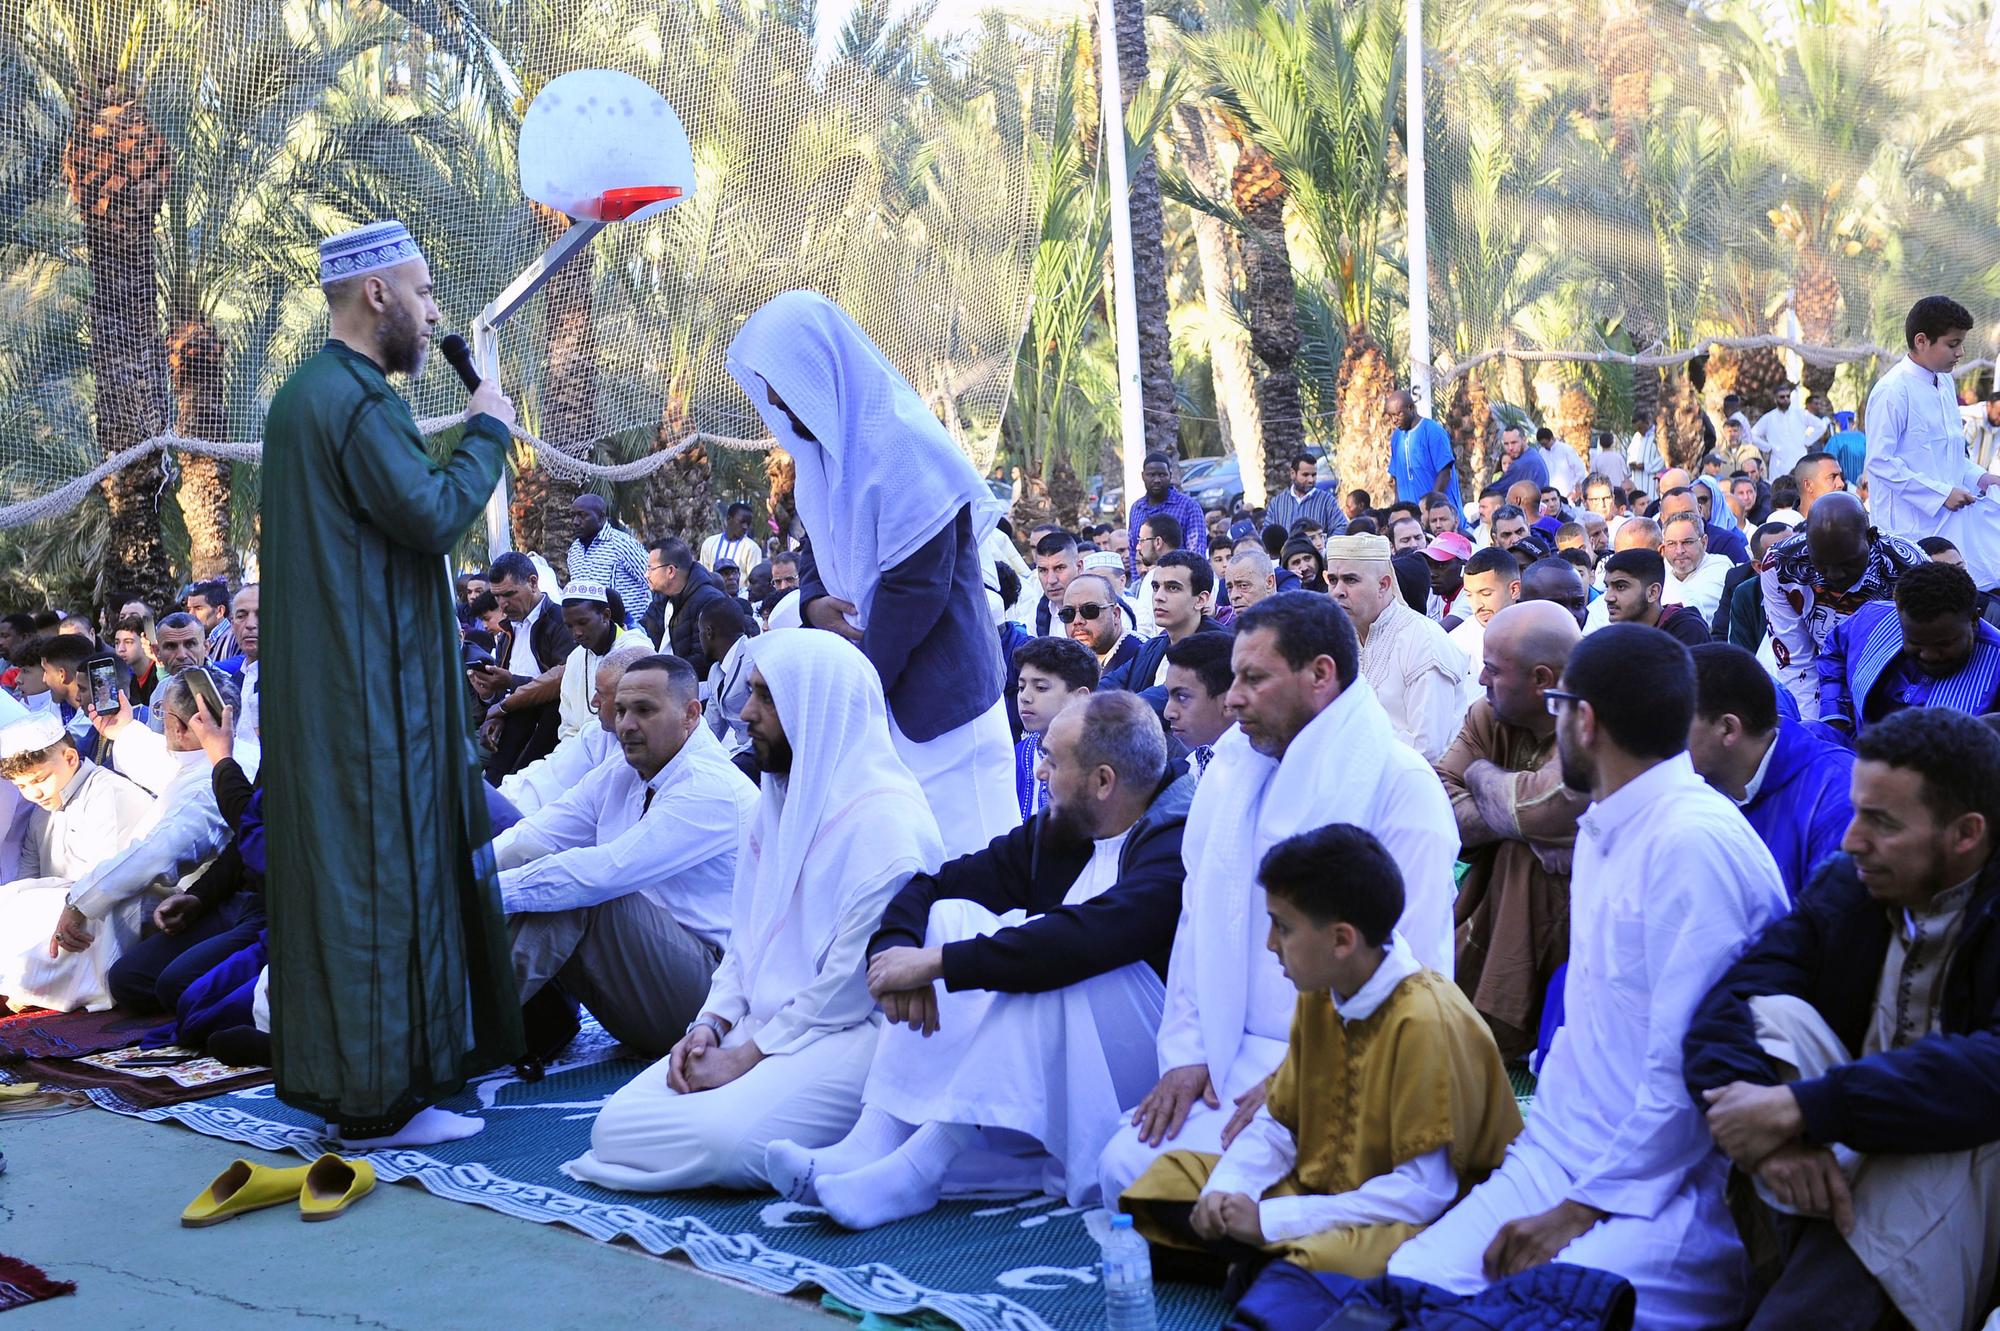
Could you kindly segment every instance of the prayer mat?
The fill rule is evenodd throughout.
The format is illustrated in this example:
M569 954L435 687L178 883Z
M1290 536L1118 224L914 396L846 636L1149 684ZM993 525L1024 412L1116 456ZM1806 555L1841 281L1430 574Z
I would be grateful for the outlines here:
M0 1254L0 1312L74 1293L77 1286L72 1282L51 1279L37 1266Z
M928 1311L967 1331L1067 1331L1104 1324L1097 1246L1085 1230L1084 1211L1049 1197L947 1202L928 1215L856 1235L837 1228L815 1210L772 1197L710 1191L653 1195L609 1191L569 1179L559 1166L587 1150L592 1122L607 1098L651 1063L627 1057L592 1023L542 1080L526 1084L510 1071L489 1074L441 1107L483 1118L486 1128L471 1138L417 1150L376 1151L368 1156L382 1182L412 1180L439 1196L540 1223L560 1223L605 1243L626 1238L658 1256L679 1252L703 1269L778 1293L814 1288L861 1312L894 1316ZM143 1119L177 1122L211 1136L311 1159L326 1148L317 1118L280 1103L268 1085L181 1104L142 1108L102 1089L90 1092L97 1105ZM1220 1323L1228 1307L1218 1290L1164 1282L1157 1287L1161 1331L1207 1331Z
M177 1045L146 1050L133 1046L64 1059L37 1058L5 1068L0 1075L14 1081L40 1081L47 1087L84 1091L96 1101L98 1091L117 1100L124 1110L147 1109L212 1097L221 1092L246 1090L270 1083L272 1075L267 1068L236 1068ZM163 1066L157 1061L179 1057L183 1061Z
M134 1046L148 1030L161 1024L161 1016L140 1017L115 1008L100 1012L79 1012L59 1013L40 1008L16 1013L0 1013L0 1065L16 1064L29 1059L67 1059Z

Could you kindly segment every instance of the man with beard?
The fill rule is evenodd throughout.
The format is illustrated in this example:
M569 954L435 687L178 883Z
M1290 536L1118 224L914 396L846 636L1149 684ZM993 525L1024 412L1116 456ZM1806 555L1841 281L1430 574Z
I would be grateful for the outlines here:
M1289 836L1331 823L1351 823L1370 831L1389 849L1403 875L1407 897L1397 927L1422 965L1451 973L1451 903L1457 839L1443 791L1429 765L1402 743L1359 669L1360 646L1348 616L1330 597L1289 591L1265 599L1241 615L1232 649L1234 680L1225 703L1238 725L1221 736L1191 807L1184 846L1187 881L1169 969L1166 1006L1158 1041L1160 1079L1105 1148L1100 1168L1102 1195L1116 1198L1162 1154L1179 1149L1219 1154L1262 1105L1264 1083L1284 1057L1297 995L1265 944L1266 903L1255 873L1266 852Z
M696 1018L668 1054L610 1097L593 1127L589 1152L564 1167L570 1177L616 1190L652 1192L702 1187L764 1188L767 1147L780 1139L814 1150L840 1141L855 1124L878 1035L879 1016L868 989L866 947L889 901L917 874L935 874L944 860L944 844L924 793L892 744L879 676L868 658L834 633L783 631L752 639L750 697L742 713L763 775L758 803L737 854L727 948Z
M1024 1181L1086 1206L1097 1198L1097 1160L1123 1109L1149 1090L1157 1072L1151 1053L1165 996L1162 983L1183 891L1182 830L1196 782L1173 762L1153 710L1130 692L1092 694L1058 715L1043 738L1042 771L1051 801L1027 822L983 850L911 879L891 902L870 944L869 987L888 1016L862 1097L862 1117L844 1142L818 1151L784 1141L771 1145L765 1170L773 1186L792 1200L820 1206L844 1228L869 1228L931 1209L954 1161L987 1127L1023 1134L1043 1148Z
M2000 632L1982 619L1980 594L1962 566L1929 562L1908 570L1896 584L1894 602L1869 602L1833 629L1817 659L1820 722L1844 736L1857 736L1892 713L1908 707L1945 707L1979 716L2000 709Z
M331 312L331 340L281 387L266 416L263 503L265 581L273 588L274 619L260 659L273 702L262 718L274 1066L279 1098L325 1117L339 1137L366 1147L427 1144L472 1134L482 1122L428 1107L521 1052L520 1010L491 856L488 814L469 732L447 556L480 513L502 472L514 406L491 379L472 393L463 438L443 464L432 463L408 405L389 384L389 375L418 376L440 315L426 261L401 223L379 222L322 243L320 277ZM345 607L335 632L318 612L331 576L369 592Z
M1684 750L1697 692L1687 649L1654 628L1615 623L1583 639L1570 654L1558 688L1548 689L1564 785L1591 793L1574 851L1566 1019L1543 1062L1534 1110L1499 1170L1391 1258L1388 1271L1462 1295L1553 1260L1622 1275L1636 1290L1638 1325L1681 1331L1734 1325L1742 1310L1745 1257L1723 1196L1727 1169L1683 1083L1681 1046L1695 1008L1757 932L1787 909L1783 886L1769 852L1730 801L1700 780Z

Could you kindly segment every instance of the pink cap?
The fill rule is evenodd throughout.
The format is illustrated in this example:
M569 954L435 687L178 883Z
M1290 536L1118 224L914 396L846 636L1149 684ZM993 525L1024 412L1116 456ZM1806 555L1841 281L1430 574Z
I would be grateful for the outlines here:
M1473 554L1472 544L1466 536L1456 531L1446 531L1435 536L1422 552L1436 562L1461 561L1468 560Z

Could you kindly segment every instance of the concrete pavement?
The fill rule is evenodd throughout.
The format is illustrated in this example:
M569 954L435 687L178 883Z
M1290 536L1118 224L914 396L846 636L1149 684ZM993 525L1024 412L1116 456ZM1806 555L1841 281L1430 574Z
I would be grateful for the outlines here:
M630 1246L600 1244L557 1225L540 1225L430 1196L414 1184L382 1185L338 1221L307 1225L282 1206L203 1230L183 1229L177 1219L187 1202L235 1157L281 1166L303 1163L165 1124L145 1123L92 1108L54 1118L0 1126L9 1172L0 1176L0 1252L38 1264L53 1277L77 1282L77 1294L14 1312L6 1331L231 1331L236 1328L349 1327L397 1331L493 1331L506 1327L667 1327L682 1331L828 1331L854 1323L820 1311L814 1300L776 1297L701 1273L683 1261L658 1259Z

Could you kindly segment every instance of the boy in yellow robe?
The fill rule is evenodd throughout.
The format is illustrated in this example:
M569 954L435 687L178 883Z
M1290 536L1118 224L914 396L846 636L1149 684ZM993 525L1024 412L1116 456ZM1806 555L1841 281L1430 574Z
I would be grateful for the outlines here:
M1180 1150L1161 1157L1118 1201L1149 1241L1230 1261L1282 1259L1309 1269L1365 1278L1383 1274L1390 1255L1494 1170L1523 1124L1489 1027L1451 980L1420 965L1394 927L1404 908L1398 865L1374 836L1359 827L1334 823L1273 846L1258 869L1271 919L1268 943L1299 992L1286 1058L1268 1082L1265 1104L1219 1156Z

